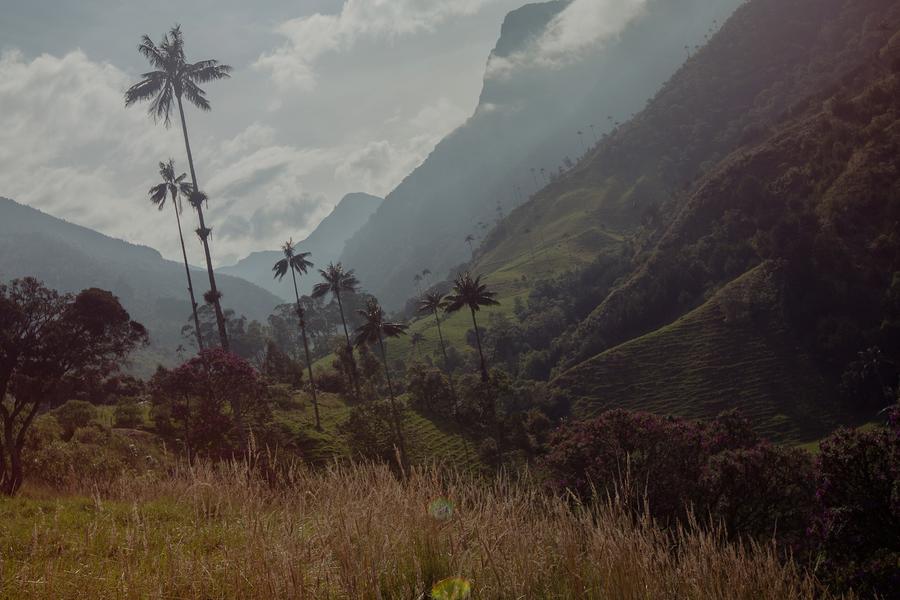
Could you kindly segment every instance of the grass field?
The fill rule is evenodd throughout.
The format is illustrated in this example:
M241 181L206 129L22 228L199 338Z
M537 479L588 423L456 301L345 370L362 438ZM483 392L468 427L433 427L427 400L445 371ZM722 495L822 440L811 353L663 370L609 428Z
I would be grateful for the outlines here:
M286 467L279 483L266 483L244 464L235 462L125 479L101 496L84 481L84 494L24 496L0 502L0 599L247 599L476 599L564 598L593 599L796 599L828 598L794 563L781 564L773 547L727 545L719 535L689 529L668 534L610 502L587 509L537 491L527 480L516 483L502 479L489 483L445 470L417 469L401 480L384 467L347 465L314 471ZM471 588L471 595L446 595L448 578Z

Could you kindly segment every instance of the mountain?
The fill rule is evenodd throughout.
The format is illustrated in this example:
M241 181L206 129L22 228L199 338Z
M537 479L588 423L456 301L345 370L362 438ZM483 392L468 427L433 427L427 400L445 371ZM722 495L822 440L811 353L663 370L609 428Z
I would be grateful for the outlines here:
M139 359L143 371L154 367L154 360L170 365L175 359L177 346L189 343L181 336L181 327L188 322L192 310L188 298L183 264L166 260L154 249L108 237L88 228L78 226L5 198L0 198L0 282L26 276L34 276L50 287L65 292L75 292L92 286L112 291L135 320L145 325L150 330L151 346ZM272 294L242 279L220 274L217 281L224 295L224 306L249 319L264 321L280 300ZM205 271L197 270L194 282L198 292L205 289Z
M345 196L309 236L297 244L298 249L311 253L310 259L318 268L338 260L347 240L362 227L379 206L383 200L375 196L362 193L353 193ZM294 297L293 284L289 277L279 282L272 277L272 266L283 257L281 251L262 251L251 254L234 265L219 268L222 273L242 278L259 286L287 301L292 301ZM310 294L315 277L306 277L297 281L302 294Z
M471 257L464 238L469 234L479 235L542 186L547 173L556 177L562 163L578 158L595 139L643 105L684 60L685 48L699 44L740 2L736 0L650 0L645 11L619 34L581 55L579 60L549 66L526 63L547 28L569 5L568 1L530 4L510 13L503 23L500 38L490 57L480 101L470 120L439 143L429 157L391 193L365 226L348 241L341 260L357 271L364 285L387 306L395 309L414 292L413 276L426 267L440 277Z
M753 416L759 428L781 440L813 439L851 413L868 414L873 405L838 403L839 388L863 379L875 346L884 353L877 369L886 368L900 357L900 108L900 4L893 0L753 0L742 5L705 47L690 58L638 115L613 131L576 166L507 217L488 236L472 267L509 296L531 299L520 313L523 328L549 313L548 295L567 313L565 332L529 349L552 368L551 386L577 418L611 407L626 407L687 416L711 416L723 409L738 408ZM597 286L598 293L585 295L577 286L594 291L576 276L537 286L509 275L539 272L548 277L588 263L600 264L591 279L604 279L600 255L610 264L612 286Z

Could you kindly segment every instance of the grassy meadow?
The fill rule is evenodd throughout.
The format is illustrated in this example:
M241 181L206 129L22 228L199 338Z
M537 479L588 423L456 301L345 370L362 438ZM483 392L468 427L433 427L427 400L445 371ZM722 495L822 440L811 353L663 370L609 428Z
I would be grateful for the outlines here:
M719 535L689 528L666 534L646 519L630 515L612 499L589 508L541 493L533 481L500 478L491 482L437 468L415 469L404 478L384 466L335 464L325 469L289 468L271 471L241 461L202 465L124 478L100 491L88 483L64 493L28 488L21 496L0 502L0 598L106 599L321 598L385 599L470 598L696 599L725 598L768 599L819 598L816 585L796 564L781 562L772 547L727 545ZM454 595L445 580L460 577L471 590L471 596Z

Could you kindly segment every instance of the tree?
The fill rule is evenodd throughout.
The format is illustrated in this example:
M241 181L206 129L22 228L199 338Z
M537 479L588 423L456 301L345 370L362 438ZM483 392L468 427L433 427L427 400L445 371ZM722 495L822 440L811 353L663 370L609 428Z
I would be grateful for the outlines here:
M204 347L197 310L198 305L195 299L192 282L180 220L181 205L180 200L182 195L190 195L192 187L184 181L186 174L175 176L174 159L170 158L168 162L159 162L159 172L163 182L151 187L148 193L151 201L161 212L164 208L167 197L171 197L172 204L176 219L188 286L188 290L191 303L198 349L202 351Z
M479 352L482 381L488 382L488 373L481 342L481 337L477 322L476 313L484 306L499 305L498 301L494 299L495 293L488 290L487 286L481 283L481 275L473 278L468 271L463 274L458 274L454 282L454 286L451 292L447 297L445 311L449 313L456 312L467 306L470 310L475 331L477 347Z
M446 347L442 333L439 311L443 310L446 306L443 295L437 292L430 292L425 294L418 304L418 313L423 314L431 313L434 316L439 336L439 340L444 360L444 368L448 376L452 392L455 397L455 390Z
M385 338L397 337L404 335L408 325L402 324L387 322L383 310L374 298L370 298L364 310L356 311L364 320L363 325L356 329L355 346L361 346L378 344L381 353L385 375L388 386L393 420L400 451L402 464L407 464L407 458L405 444L400 421L400 414L398 409L389 367L387 360Z
M474 256L474 252L473 241L475 240L475 236L473 234L469 234L465 237L465 241L468 245L470 249L470 251Z
M204 111L212 110L204 90L198 85L230 77L231 67L220 63L216 60L205 60L194 63L187 62L184 50L184 41L180 26L176 25L162 39L158 46L145 34L137 49L155 69L142 75L142 80L130 87L125 94L125 107L139 102L150 101L149 114L156 120L162 119L166 128L170 126L174 99L178 109L191 176L193 193L190 202L198 213L200 227L197 231L204 249L210 286L210 290L206 298L213 304L215 309L221 346L227 351L229 347L224 315L221 308L221 296L216 285L208 239L211 229L206 227L200 198L194 195L201 193L193 160L182 101L183 96L196 107Z
M86 378L101 378L118 371L121 362L134 348L147 342L148 336L145 327L133 321L111 292L91 288L74 295L61 295L32 278L25 278L0 286L0 416L2 420L2 450L0 454L0 492L9 495L15 494L22 485L24 474L22 451L28 431L39 411L45 406L60 403L72 385Z
M309 268L314 264L306 259L311 254L307 252L296 252L291 239L282 246L284 257L273 266L274 277L281 281L288 271L291 272L296 301L296 308L309 375L310 387L315 415L315 426L317 430L321 430L321 426L314 378L306 330L305 313L300 301L300 297L297 282L297 274L303 275L307 273Z
M426 341L425 337L421 332L416 332L411 335L410 339L410 343L416 353L416 356L419 357L419 347L422 342Z
M322 298L329 293L337 301L346 341L346 346L351 364L352 377L357 399L360 395L358 376L352 352L352 347L343 306L342 293L355 294L359 285L353 270L344 270L342 263L338 262L337 264L331 263L324 269L318 270L324 281L315 285L312 294L312 298Z

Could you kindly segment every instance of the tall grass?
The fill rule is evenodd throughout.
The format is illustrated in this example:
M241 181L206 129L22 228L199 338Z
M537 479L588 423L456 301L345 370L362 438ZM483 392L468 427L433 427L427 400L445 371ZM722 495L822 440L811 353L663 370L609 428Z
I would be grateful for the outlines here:
M274 484L245 463L200 464L163 476L150 475L121 480L99 493L40 499L34 494L0 503L1 598L170 598L425 599L434 583L448 577L462 577L472 583L472 598L536 599L543 598L614 599L709 598L785 599L818 597L815 584L793 563L780 563L772 547L727 545L720 535L689 527L665 534L645 519L634 518L612 500L589 509L543 493L526 482L501 479L485 482L435 468L415 470L403 480L379 465L338 465L314 471L300 467L284 470ZM440 511L428 510L435 499L447 499Z

